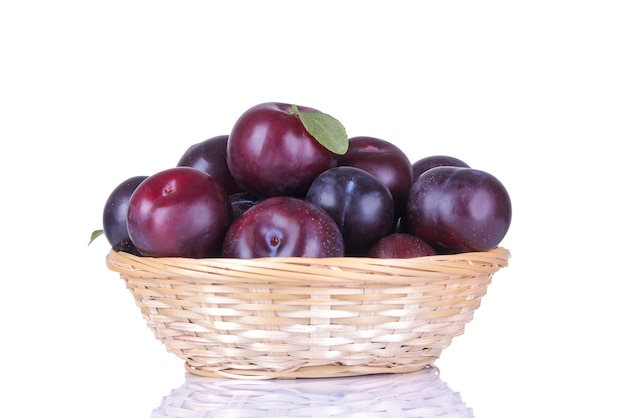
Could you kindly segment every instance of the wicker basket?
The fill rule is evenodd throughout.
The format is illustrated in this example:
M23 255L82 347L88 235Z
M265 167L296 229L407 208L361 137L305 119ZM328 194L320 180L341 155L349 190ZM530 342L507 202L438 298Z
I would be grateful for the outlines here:
M440 377L437 367L426 367L414 373L348 377L340 379L281 379L257 381L210 378L187 374L183 385L174 389L162 399L159 407L153 410L151 418L209 417L269 417L280 418L313 417L406 418L410 417L433 418L437 417L458 418L473 418L473 410L466 405L459 393L452 390Z
M261 379L282 378L315 378L418 371L434 362L455 336L461 335L485 293L494 273L508 264L509 251L501 247L488 251L407 259L347 258L308 258L208 259L139 257L111 250L105 260L109 269L119 273L134 297L149 327L168 350L184 360L186 369L195 375Z

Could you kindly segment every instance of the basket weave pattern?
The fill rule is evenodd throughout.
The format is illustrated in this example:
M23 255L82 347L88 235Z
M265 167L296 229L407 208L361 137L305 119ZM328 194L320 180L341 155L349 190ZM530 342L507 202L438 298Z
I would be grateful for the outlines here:
M504 247L489 251L411 259L341 258L323 258L203 259L139 257L111 250L106 259L108 268L119 273L134 297L149 327L170 352L185 360L187 370L196 375L247 378L329 377L417 371L434 362L455 336L461 335L485 293L494 273L507 265L510 254Z

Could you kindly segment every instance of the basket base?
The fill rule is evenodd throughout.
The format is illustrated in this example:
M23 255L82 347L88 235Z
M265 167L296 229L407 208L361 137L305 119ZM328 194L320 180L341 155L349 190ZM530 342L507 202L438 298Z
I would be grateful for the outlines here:
M185 361L185 369L189 372L195 375L204 377L246 379L252 380L273 379L295 379L300 378L304 379L341 377L371 375L376 374L394 374L415 372L432 366L436 358L432 357L406 365L402 365L391 367L361 366L344 366L338 365L316 366L305 366L293 371L277 372L273 372L265 370L250 370L228 369L209 368L203 367L200 368L192 366L189 362Z

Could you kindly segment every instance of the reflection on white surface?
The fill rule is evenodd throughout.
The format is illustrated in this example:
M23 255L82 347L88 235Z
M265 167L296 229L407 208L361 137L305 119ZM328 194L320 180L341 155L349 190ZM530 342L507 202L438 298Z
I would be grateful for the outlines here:
M151 418L250 417L298 417L389 418L420 417L473 418L473 412L462 400L460 394L451 390L440 378L438 368L430 367L414 373L317 379L273 380L241 380L221 378L209 378L186 374L185 383L163 398L160 406L153 411Z

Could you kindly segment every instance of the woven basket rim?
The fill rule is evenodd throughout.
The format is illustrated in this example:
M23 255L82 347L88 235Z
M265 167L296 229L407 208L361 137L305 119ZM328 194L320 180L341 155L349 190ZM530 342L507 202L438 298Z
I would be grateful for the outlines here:
M417 270L421 276L439 277L446 275L456 276L470 273L493 273L507 266L510 256L510 251L502 247L497 247L491 250L482 252L472 252L409 258L334 257L328 258L282 257L271 257L244 259L228 258L200 258L165 257L161 258L137 256L129 253L119 252L111 249L106 258L107 267L112 271L135 276L173 278L192 278L196 280L214 280L236 282L246 281L281 282L295 283L304 281L325 284L333 283L338 284L372 282L387 282L406 283L414 278Z
M506 262L510 259L511 253L507 248L499 246L492 249L484 251L478 251L464 252L449 254L439 254L431 256L425 256L410 258L379 258L356 256L330 257L322 257L318 258L310 257L277 257L237 258L220 257L202 258L176 257L159 257L139 256L129 253L115 250L111 248L109 253L123 254L126 258L134 260L160 260L165 263L169 261L183 261L186 263L196 263L200 264L225 262L226 263L261 263L269 261L281 261L286 263L309 264L307 263L318 264L323 260L330 264L344 264L345 260L365 262L372 264L378 264L385 265L389 264L400 265L408 263L432 261L474 258L476 255L485 254L496 256Z

